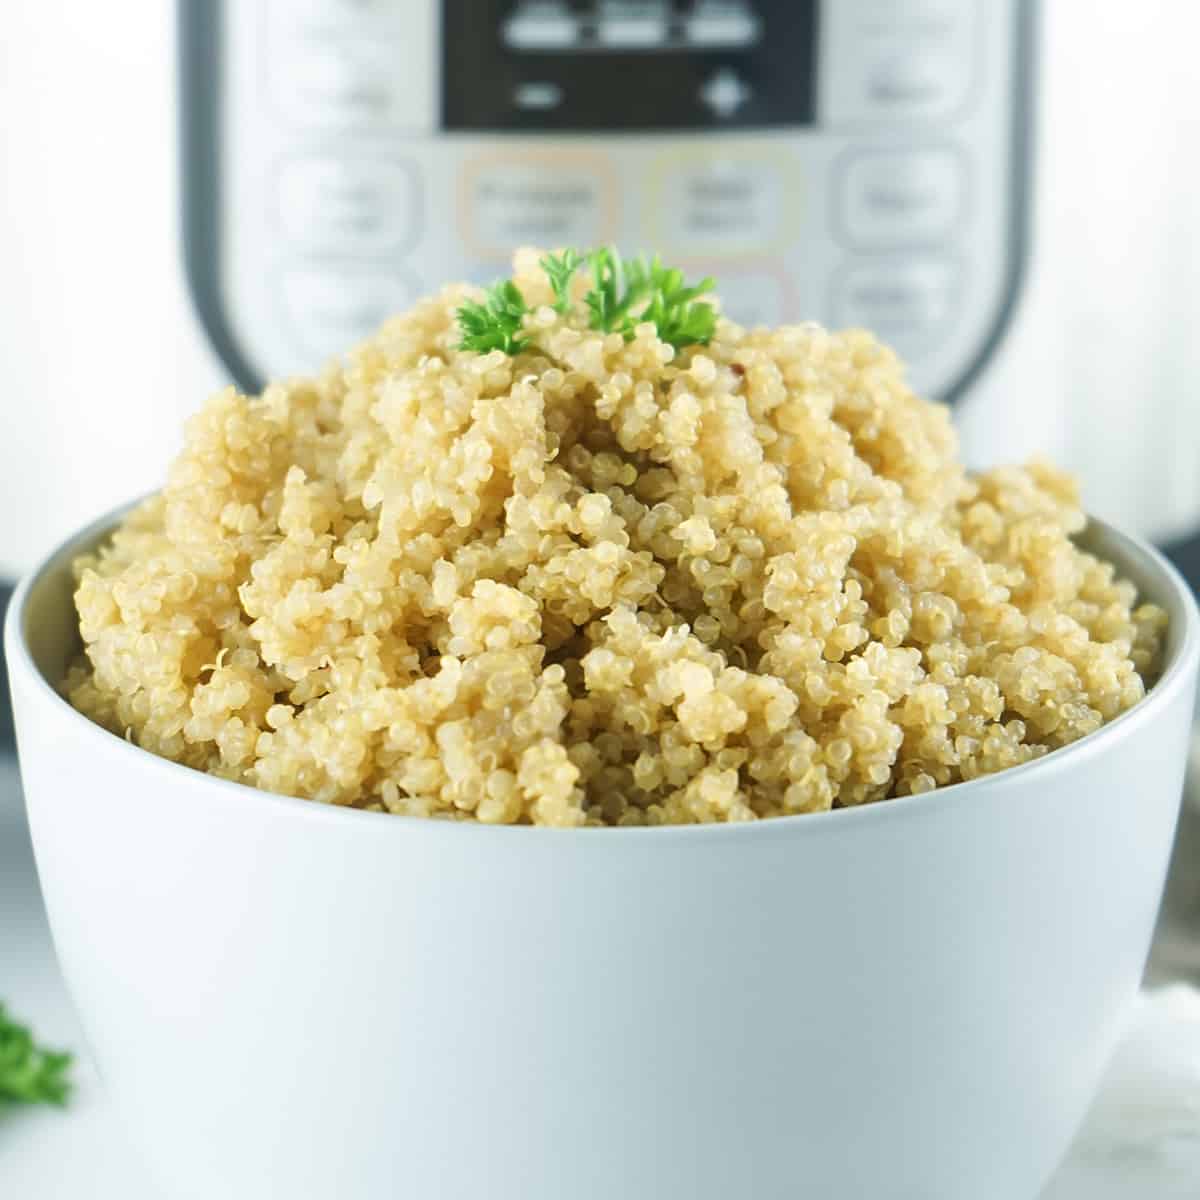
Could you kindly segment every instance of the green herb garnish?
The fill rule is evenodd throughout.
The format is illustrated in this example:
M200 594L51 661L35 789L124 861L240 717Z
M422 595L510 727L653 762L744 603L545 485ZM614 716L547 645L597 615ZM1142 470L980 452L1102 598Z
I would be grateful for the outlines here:
M457 311L457 319L463 335L459 348L485 353L498 349L509 355L515 355L526 349L529 343L528 338L521 336L522 322L528 308L519 290L510 279L497 283L487 290L484 303L465 301Z
M629 311L636 302L644 298L647 279L644 260L634 258L626 268L615 248L600 248L588 254L588 263L592 277L592 286L584 298L589 312L589 324L591 328L607 332L628 332L624 326L629 320Z
M653 322L661 339L678 349L691 344L707 344L716 329L716 310L699 298L715 286L711 277L689 287L680 270L663 266L658 256L639 256L626 262L612 246L585 253L570 249L543 257L540 262L555 296L554 310L566 317L573 311L569 285L577 272L586 265L592 284L584 296L588 328L604 332L617 332L630 341L639 322ZM507 279L488 288L483 302L467 301L457 310L457 319L462 332L461 349L483 352L499 349L512 356L529 347L531 337L523 333L523 320L530 309L514 283Z
M583 262L583 258L576 250L568 248L559 254L551 254L542 258L539 263L547 277L555 294L556 300L554 307L560 314L565 315L570 311L571 305L569 294L569 286L573 276Z
M29 1029L11 1020L0 1004L0 1110L8 1104L26 1103L30 1104L43 1103L61 1106L66 1103L71 1087L67 1074L73 1055L46 1050L35 1043Z
M661 339L677 348L690 344L708 344L715 330L716 313L712 306L696 299L713 289L714 281L709 276L692 286L685 285L682 272L677 269L663 267L656 256L649 265L649 281L646 288L650 300L637 319L654 323Z

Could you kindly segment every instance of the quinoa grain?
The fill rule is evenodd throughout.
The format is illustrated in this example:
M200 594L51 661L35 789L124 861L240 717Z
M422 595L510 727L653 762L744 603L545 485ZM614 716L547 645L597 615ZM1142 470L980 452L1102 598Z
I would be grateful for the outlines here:
M77 563L77 604L86 654L63 685L78 710L157 755L260 788L340 805L447 819L574 826L758 820L920 793L1026 762L1091 732L1140 700L1157 667L1166 615L1070 540L1085 524L1072 481L1045 464L966 475L946 411L912 394L896 356L864 331L832 333L812 324L748 331L722 319L710 345L676 351L642 323L630 341L577 328L555 311L534 251L518 254L515 280L531 304L536 345L515 358L458 351L455 310L471 289L454 286L396 319L316 378L271 385L257 398L222 391L193 420L163 492L136 508L99 553Z

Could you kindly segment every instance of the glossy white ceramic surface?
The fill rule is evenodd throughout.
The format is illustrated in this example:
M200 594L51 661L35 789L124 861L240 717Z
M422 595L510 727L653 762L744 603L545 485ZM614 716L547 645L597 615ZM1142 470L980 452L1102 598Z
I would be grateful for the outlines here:
M89 724L49 686L76 647L68 562L113 524L110 516L59 549L20 587L5 629L32 836L57 948L108 1090L174 1198L237 1200L394 1200L793 1200L800 1196L858 1200L1032 1200L1065 1149L1097 1082L1143 968L1178 807L1200 644L1194 600L1155 552L1095 524L1087 539L1172 615L1167 671L1145 702L1098 733L1035 764L940 792L859 809L734 827L571 831L453 825L341 810L259 793L166 763Z

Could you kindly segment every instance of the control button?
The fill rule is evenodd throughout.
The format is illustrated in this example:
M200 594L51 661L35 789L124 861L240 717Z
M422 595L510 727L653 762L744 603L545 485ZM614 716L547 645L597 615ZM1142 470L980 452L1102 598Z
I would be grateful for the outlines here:
M662 0L603 0L597 19L597 38L601 45L610 48L637 49L661 47L668 41L669 6Z
M418 200L416 179L412 171L403 164L356 159L306 158L289 161L281 169L279 183L280 214L285 232L296 243L309 249L348 253L369 253L398 248L414 239L418 231Z
M734 116L740 108L752 98L753 92L740 76L730 68L721 68L710 76L701 88L699 94L702 101L719 119L727 120Z
M842 163L837 185L836 211L844 238L852 245L864 248L892 248L942 239L948 235L962 218L965 206L966 178L965 162L959 154L946 148L920 151L882 151L857 154Z
M560 85L552 81L529 81L518 84L513 90L513 103L517 108L528 111L549 111L559 106L563 99L563 90Z
M975 0L901 0L885 3L880 0L842 0L821 10L828 18L823 27L820 117L827 122L933 121L954 115L965 104L975 72L978 25Z
M589 157L587 162L572 162L569 156L561 153L530 160L492 158L468 164L464 172L461 195L468 238L483 256L507 257L516 246L533 244L548 247L597 244L612 239L613 184L610 175Z
M398 31L405 29L407 13L405 0L274 0L272 7L272 22L277 31L295 30L304 33L325 33L360 32L368 25L382 32L386 30Z
M685 35L688 42L696 48L733 50L750 48L759 42L761 31L761 19L745 5L735 0L699 0L686 20Z
M777 326L790 318L789 290L779 276L767 269L733 270L722 266L717 283L723 313L744 327Z
M834 323L841 327L860 327L872 330L903 357L919 357L935 346L948 332L962 299L962 269L954 260L942 258L887 260L850 264L835 282L833 301Z
M574 47L579 39L579 22L567 3L562 0L524 0L502 26L502 38L507 47L520 51L560 50Z
M949 51L923 50L912 54L903 51L872 64L865 77L866 100L874 108L891 113L937 115L943 113L953 98L964 90L965 80L960 64Z
M665 162L658 168L655 243L687 256L757 254L786 244L791 238L790 222L799 212L799 186L786 168L783 156L776 152L771 158L743 155L688 157L680 164Z
M303 346L316 358L322 360L338 354L374 332L389 317L405 310L417 296L417 287L412 280L386 269L315 263L293 267L285 272L282 282L282 296L288 321Z
M373 128L427 130L434 128L435 100L428 63L409 68L413 54L398 55L395 45L386 40L315 38L297 42L272 61L272 90L277 106L286 117L305 125L322 128Z

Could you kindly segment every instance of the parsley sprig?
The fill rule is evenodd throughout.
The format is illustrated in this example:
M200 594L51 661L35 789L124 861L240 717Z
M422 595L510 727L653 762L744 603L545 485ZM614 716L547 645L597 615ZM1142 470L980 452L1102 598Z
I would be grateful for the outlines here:
M569 313L571 306L569 291L571 280L583 262L583 258L577 250L568 248L560 253L546 255L538 261L550 283L556 297L554 309L562 315Z
M709 277L690 287L685 284L681 270L664 266L658 256L648 259L643 254L624 263L615 248L604 248L593 252L587 257L594 285L585 298L590 314L590 327L607 332L619 332L631 340L636 324L645 321L655 324L661 339L676 347L709 341L715 329L716 313L710 305L698 301L698 297L712 290L715 282Z
M43 1103L61 1106L67 1102L71 1086L67 1073L72 1061L71 1054L50 1051L37 1045L29 1029L12 1020L0 1004L0 1112L8 1104L26 1103L30 1104Z
M617 332L630 341L639 322L652 322L661 339L678 349L691 344L708 344L716 328L716 310L699 298L711 291L715 282L708 277L693 285L686 284L681 270L664 266L658 256L640 256L624 261L614 247L602 247L585 254L573 248L545 256L539 261L555 296L554 308L560 315L569 316L574 310L570 289L575 276L585 266L591 283L583 298L589 328L608 333ZM456 311L462 337L459 348L484 353L497 349L513 356L529 347L532 338L524 332L524 319L530 309L512 280L504 280L487 289L483 302L467 301Z
M715 330L716 313L712 306L697 299L713 289L714 281L709 276L692 286L686 285L681 270L663 267L656 255L646 269L649 273L646 288L649 300L638 319L654 323L662 340L678 348L690 344L708 344Z
M459 348L485 353L498 349L509 355L516 355L527 348L529 339L521 335L523 319L529 310L519 290L510 279L496 284L486 291L484 303L465 301L457 311L457 319L463 336Z

